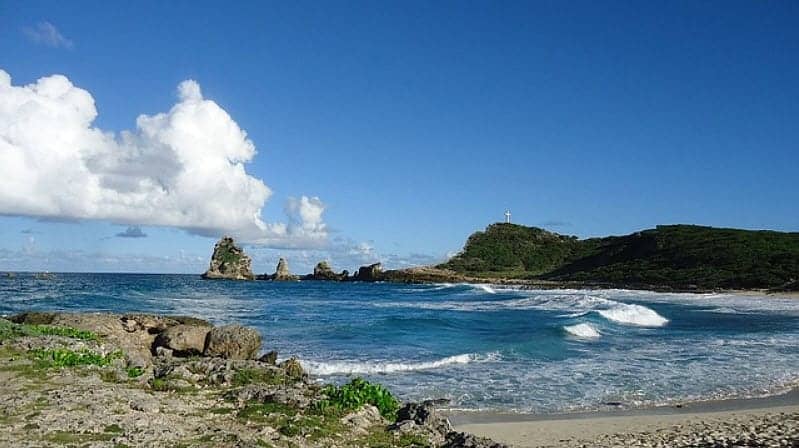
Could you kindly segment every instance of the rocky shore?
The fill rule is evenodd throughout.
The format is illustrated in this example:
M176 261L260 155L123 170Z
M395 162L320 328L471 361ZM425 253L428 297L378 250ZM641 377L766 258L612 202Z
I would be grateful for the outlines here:
M277 363L277 352L261 353L262 341L258 331L237 325L216 326L192 317L133 314L65 313L31 312L0 320L0 442L0 446L28 447L59 446L103 447L444 447L504 447L489 440L454 431L448 420L439 414L432 403L401 403L381 386L358 379L341 386L323 386L309 377L294 357Z

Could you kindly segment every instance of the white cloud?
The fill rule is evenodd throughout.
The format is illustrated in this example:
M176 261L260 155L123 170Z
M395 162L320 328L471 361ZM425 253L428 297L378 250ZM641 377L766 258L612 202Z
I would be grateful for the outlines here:
M116 134L91 126L98 113L90 93L73 85L66 77L59 75L45 77L28 86L12 86L9 74L0 69L0 213L57 220L95 219L133 226L141 225L178 227L197 234L214 237L227 233L243 241L285 247L320 247L328 236L322 217L325 205L317 198L291 199L286 207L289 223L266 224L260 213L272 191L260 180L248 174L243 166L256 155L255 146L234 120L217 103L203 98L199 84L192 80L183 81L178 87L179 100L168 112L137 117L135 130Z
M61 34L57 28L51 23L43 20L33 27L27 27L22 30L26 36L34 42L55 48L64 48L71 49L75 46L72 41Z

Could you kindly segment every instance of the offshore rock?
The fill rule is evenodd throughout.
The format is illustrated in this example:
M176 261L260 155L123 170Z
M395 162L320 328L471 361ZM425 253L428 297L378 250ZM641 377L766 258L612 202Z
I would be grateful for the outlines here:
M346 270L339 274L334 272L327 261L320 261L315 267L312 275L306 278L313 280L332 281L343 281L347 279L349 274Z
M212 328L207 335L203 355L211 357L220 357L228 359L242 360L255 359L257 354L261 347L261 335L254 329L235 324Z
M299 277L291 274L289 270L287 261L281 257L278 262L275 274L271 278L272 280L277 281L295 281L299 279Z
M354 280L361 281L371 282L383 280L382 269L382 263L375 263L367 266L361 266L355 276Z
M231 237L225 236L216 243L209 268L201 277L208 279L254 280L255 277L251 270L251 260L240 247L236 246L234 241Z

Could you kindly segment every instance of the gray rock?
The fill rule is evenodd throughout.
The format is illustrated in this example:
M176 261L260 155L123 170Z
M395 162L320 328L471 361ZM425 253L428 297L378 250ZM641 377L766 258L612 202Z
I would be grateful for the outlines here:
M506 445L495 442L489 439L475 436L467 433L453 431L448 434L444 443L440 448L510 448Z
M278 355L277 351L271 351L261 356L258 360L266 364L272 365L276 365L277 355Z
M204 356L220 357L228 359L254 359L261 347L261 336L256 330L235 324L212 328L207 335L203 352Z
M240 247L236 246L234 241L231 237L225 236L216 243L210 263L209 268L201 277L208 279L254 280L255 277L251 270L251 260Z
M436 444L440 444L444 442L447 436L453 429L449 421L446 417L440 415L433 406L425 404L413 403L408 403L397 411L397 422L388 428L395 431L420 433L426 435L430 440Z
M202 354L205 348L206 337L213 327L178 324L166 329L155 337L154 345L154 349L161 347L170 349L175 356L192 356Z
M385 421L376 407L366 404L359 410L349 413L340 420L345 425L350 426L356 434L368 434L370 429L374 426L379 424L384 425Z
M277 281L295 281L299 279L299 277L291 274L288 265L287 261L281 257L278 262L275 274L271 278L272 280Z

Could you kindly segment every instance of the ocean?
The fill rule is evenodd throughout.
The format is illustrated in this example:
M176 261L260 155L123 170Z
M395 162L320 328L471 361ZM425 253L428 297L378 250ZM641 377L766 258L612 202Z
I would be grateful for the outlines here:
M319 381L341 383L357 375L383 384L404 400L449 399L448 409L519 412L539 414L665 405L692 400L763 396L787 391L799 376L799 300L715 294L673 294L620 290L521 290L489 285L443 284L425 285L313 282L292 283L207 281L191 275L55 274L49 280L22 273L13 278L0 278L0 315L30 310L141 312L200 316L217 324L237 322L257 328L264 336L263 350L278 350L280 360L295 355Z

